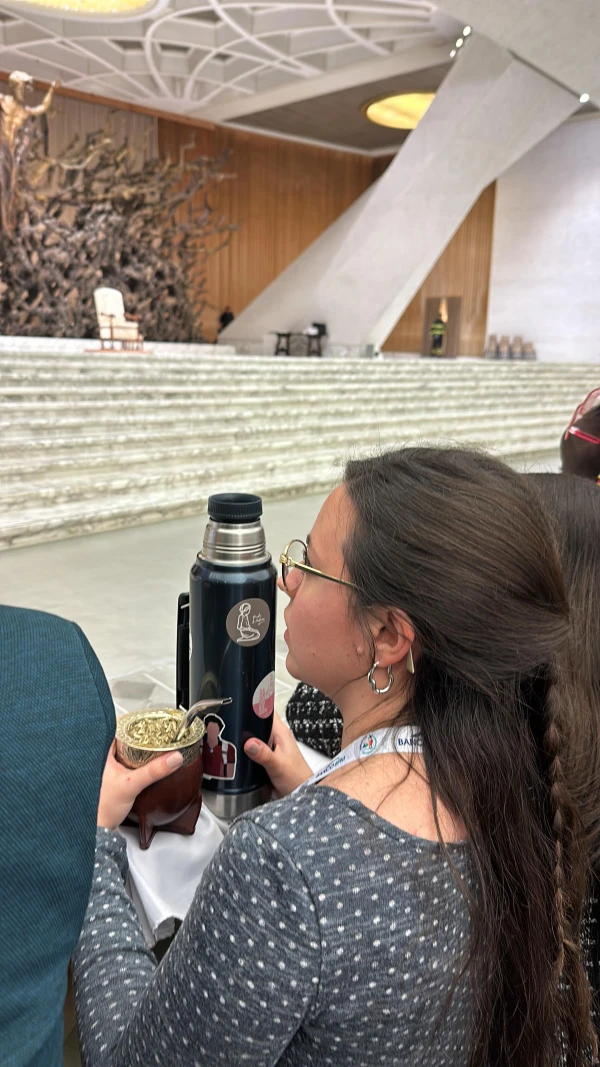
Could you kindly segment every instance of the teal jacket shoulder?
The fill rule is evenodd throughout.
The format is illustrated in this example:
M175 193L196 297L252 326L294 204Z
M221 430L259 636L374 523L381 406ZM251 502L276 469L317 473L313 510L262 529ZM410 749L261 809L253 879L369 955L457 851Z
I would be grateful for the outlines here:
M107 681L93 649L78 625L51 614L0 605L0 905L0 941L3 957L0 973L0 1064L4 1067L56 1067L62 1065L63 1012L68 963L80 933L93 874L97 805L103 767L115 728L114 708Z

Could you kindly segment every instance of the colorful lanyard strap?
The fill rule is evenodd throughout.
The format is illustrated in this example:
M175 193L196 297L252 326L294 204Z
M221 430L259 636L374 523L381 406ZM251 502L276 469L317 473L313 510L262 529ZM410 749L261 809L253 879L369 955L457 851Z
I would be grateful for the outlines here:
M416 726L406 726L398 728L382 728L366 734L352 742L327 764L294 791L318 782L333 772L358 761L374 755L387 754L403 754L412 753L421 754L423 750L423 744L421 735Z

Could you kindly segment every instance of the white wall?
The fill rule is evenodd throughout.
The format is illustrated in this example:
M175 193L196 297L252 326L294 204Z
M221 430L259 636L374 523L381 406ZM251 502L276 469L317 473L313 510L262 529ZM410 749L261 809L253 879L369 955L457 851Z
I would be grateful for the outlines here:
M539 359L553 361L600 361L600 118L565 123L497 179L490 290L488 309L488 333L522 335L535 343Z

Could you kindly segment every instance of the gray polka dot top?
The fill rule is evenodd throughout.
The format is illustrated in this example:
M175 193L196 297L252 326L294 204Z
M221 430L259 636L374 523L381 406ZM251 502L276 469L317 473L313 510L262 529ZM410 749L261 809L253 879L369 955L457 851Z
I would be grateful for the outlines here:
M124 841L117 833L99 830L93 889L82 934L73 960L76 1006L84 1067L238 1067L285 1067L382 1065L464 1067L467 1057L470 1011L466 977L457 982L469 933L467 906L438 844L406 834L336 789L309 784L298 793L238 818L205 872L179 934L159 967L149 952L125 888L126 856ZM470 883L468 846L449 845L452 863ZM447 995L458 984L446 1012Z

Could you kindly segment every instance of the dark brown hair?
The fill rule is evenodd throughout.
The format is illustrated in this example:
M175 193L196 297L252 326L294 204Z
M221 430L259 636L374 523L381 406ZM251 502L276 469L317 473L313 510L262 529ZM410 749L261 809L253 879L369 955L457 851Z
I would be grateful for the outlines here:
M570 608L570 630L568 638L560 653L559 662L562 698L568 711L565 717L565 728L569 731L567 768L572 790L581 810L591 862L596 873L600 875L600 494L600 487L579 477L553 474L539 474L529 476L546 510L559 545Z
M595 481L600 473L600 444L588 441L575 435L566 433L562 436L560 444L560 452L563 472L580 476ZM600 438L600 404L580 418L575 424L576 428L591 436Z
M561 1055L574 1067L588 1063L595 1036L590 1021L590 993L581 954L580 929L587 871L578 815L565 779L556 662L569 633L568 606L558 553L551 529L528 480L488 456L464 450L410 448L348 463L344 481L357 516L344 550L349 574L358 587L355 604L360 616L381 605L403 608L415 625L420 653L407 712L422 731L425 763L436 821L438 800L462 819L468 832L477 886L468 896L471 934L465 969L470 981L473 1009L470 1067L555 1067Z

